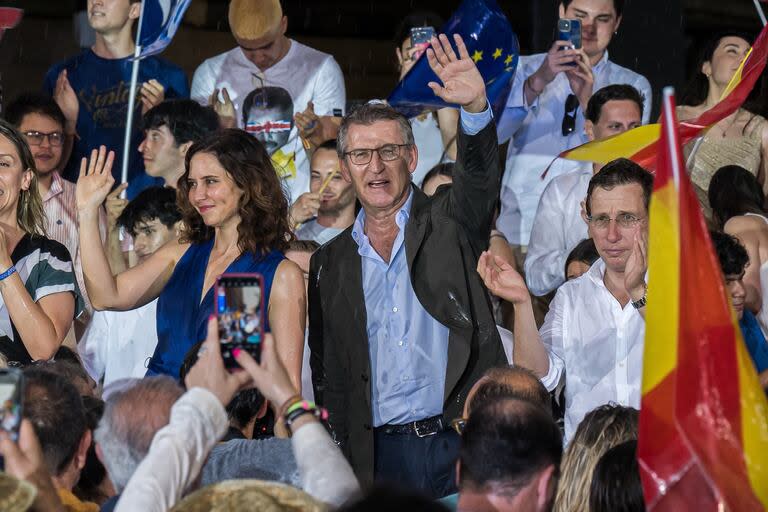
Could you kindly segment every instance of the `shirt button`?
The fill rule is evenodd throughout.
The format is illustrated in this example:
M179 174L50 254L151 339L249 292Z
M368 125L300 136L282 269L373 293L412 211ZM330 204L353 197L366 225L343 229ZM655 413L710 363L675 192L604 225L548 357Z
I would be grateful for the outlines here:
M398 312L398 308L397 307L393 307L392 310L395 314L396 313Z
M408 377L406 376L402 376L402 381L404 381L404 382L408 380Z

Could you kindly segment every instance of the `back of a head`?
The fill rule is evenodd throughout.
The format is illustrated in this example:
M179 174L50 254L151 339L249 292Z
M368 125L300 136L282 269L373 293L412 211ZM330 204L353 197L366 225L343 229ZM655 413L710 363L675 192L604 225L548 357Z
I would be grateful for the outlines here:
M47 468L55 476L60 474L72 460L87 429L87 421L83 402L75 386L62 376L38 367L29 367L24 370L23 416L31 421L40 443Z
M764 203L764 197L761 186L754 175L742 167L735 165L728 165L717 170L711 179L708 191L708 198L716 221L721 229L730 218L748 213L765 214Z
M643 492L636 455L637 441L633 440L617 445L606 451L596 464L591 482L589 498L589 512L641 512L645 511Z
M144 130L157 129L165 125L174 138L177 145L200 140L219 129L220 123L218 116L212 108L203 106L195 101L188 99L174 99L164 101L147 111L143 118L143 124Z
M653 175L636 163L626 158L620 158L612 161L607 164L591 178L588 187L585 203L585 208L587 216L591 214L591 198L595 189L599 188L607 190L611 190L615 187L633 184L637 184L642 187L643 195L643 199L646 210L648 209L653 187Z
M146 455L156 432L170 422L170 410L177 399L183 394L183 390L174 379L165 376L143 378L131 386L112 393L107 399L105 410L100 423L94 434L96 441L100 446L106 468L116 489L120 492L125 486L138 465Z
M181 220L181 212L177 204L175 190L168 187L149 187L140 192L134 199L130 201L117 219L117 224L125 229L130 233L134 233L137 224L144 223L157 219L169 229L177 222Z
M60 348L53 360L37 361L34 366L58 375L64 378L77 389L80 395L93 395L95 384L82 365L76 355L72 358L67 354L73 352L67 348L65 352Z
M336 512L390 512L394 511L423 512L447 512L446 508L441 504L420 494L393 487L378 485L366 492L364 496L339 508Z
M467 489L498 494L511 498L515 496L538 475L550 466L554 466L554 475L558 472L563 450L561 432L550 415L539 406L525 400L511 399L501 399L484 405L472 412L462 435L462 446L460 454L460 491Z
M243 512L258 511L303 512L324 512L328 510L326 506L302 490L280 483L248 479L228 480L209 485L186 496L171 509L172 512Z
M610 448L626 441L637 439L639 414L636 409L608 403L589 412L579 425L565 452L561 466L561 476L555 503L554 511L567 512L575 510L587 510L589 495L589 486L594 468L600 457Z
M484 378L471 393L471 399L467 408L468 416L472 415L473 411L500 399L511 398L528 401L541 407L545 411L551 414L551 398L549 393L538 378L530 370L517 366L491 368L485 373Z

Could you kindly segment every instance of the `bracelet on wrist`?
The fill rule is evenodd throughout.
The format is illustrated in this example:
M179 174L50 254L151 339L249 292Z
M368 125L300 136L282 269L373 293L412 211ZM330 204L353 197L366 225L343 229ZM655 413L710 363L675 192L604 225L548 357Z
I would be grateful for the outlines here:
M295 404L299 403L303 401L303 398L297 394L292 396L285 401L280 408L278 412L278 418L284 418L287 413L288 409Z
M646 284L645 289L643 296L639 300L635 301L631 301L631 305L636 309L638 310L646 306L647 302L647 293L648 289Z
M326 409L318 407L312 402L302 400L299 402L295 403L288 408L284 418L284 423L288 431L293 435L292 425L297 419L306 414L312 414L317 419L321 421L327 421L328 417L328 413Z
M0 281L4 280L16 272L16 268L15 265L11 265L7 270L1 273L0 274Z

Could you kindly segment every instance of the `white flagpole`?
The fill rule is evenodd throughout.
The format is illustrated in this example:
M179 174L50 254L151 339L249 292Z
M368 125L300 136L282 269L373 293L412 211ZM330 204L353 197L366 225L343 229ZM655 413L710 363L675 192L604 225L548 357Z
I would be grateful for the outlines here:
M132 69L129 94L123 152L122 161L121 182L124 183L128 181L128 167L131 151L131 142L133 118L135 108L137 82L140 62L139 57L141 53L141 34L144 10L145 4L147 0L142 0L141 4L139 20L136 34L137 34L135 45L134 59L132 65Z
M753 0L753 2L757 11L763 26L765 27L768 22L765 15L763 10L760 4L760 0Z

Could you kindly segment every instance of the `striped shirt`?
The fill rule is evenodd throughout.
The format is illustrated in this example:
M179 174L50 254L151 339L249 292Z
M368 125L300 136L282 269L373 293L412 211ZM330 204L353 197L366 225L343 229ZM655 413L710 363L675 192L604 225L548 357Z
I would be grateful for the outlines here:
M52 181L50 189L43 199L43 206L46 216L46 236L64 245L74 261L74 269L78 286L82 294L88 312L92 312L92 307L88 298L84 282L79 242L77 214L76 207L76 185L62 178L57 170L52 173ZM106 216L102 207L99 211L99 228L101 239L105 240L107 227Z
M75 298L75 318L83 311L83 302L75 279L71 257L65 247L60 243L41 236L25 234L13 251L11 258L26 289L33 301L37 302L44 297L61 292L71 292ZM17 361L23 363L31 363L31 358L10 316L4 300L0 295L0 351L10 361Z

